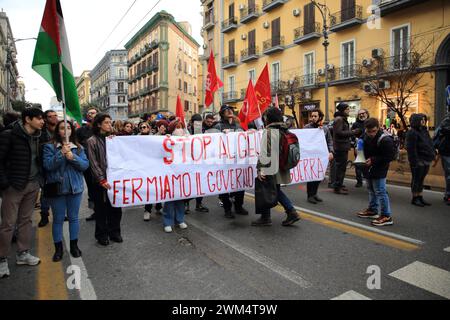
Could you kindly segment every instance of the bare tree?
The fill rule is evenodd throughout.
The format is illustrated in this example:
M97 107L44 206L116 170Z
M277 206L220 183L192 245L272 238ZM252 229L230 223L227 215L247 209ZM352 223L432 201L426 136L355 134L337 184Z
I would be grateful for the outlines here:
M427 72L431 72L429 68L432 64L433 50L434 39L426 43L422 41L411 42L410 49L395 56L383 58L378 56L368 67L366 66L367 74L363 77L362 82L365 92L374 97L383 104L387 106L388 110L395 113L399 118L404 129L407 130L406 114L407 114L411 105L411 99L412 95L427 87L427 83L422 81Z

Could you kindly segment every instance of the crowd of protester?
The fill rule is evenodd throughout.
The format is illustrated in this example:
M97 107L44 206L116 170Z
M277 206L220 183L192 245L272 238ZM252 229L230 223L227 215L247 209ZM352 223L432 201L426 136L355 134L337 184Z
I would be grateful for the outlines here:
M75 258L81 257L82 253L78 246L79 224L79 213L84 191L87 186L88 207L94 211L86 220L95 222L95 238L100 246L108 246L110 242L123 243L121 226L122 210L111 205L107 192L111 187L107 177L106 137L111 135L124 136L161 136L165 135L182 136L203 133L211 129L224 133L243 130L233 108L227 105L222 105L219 114L193 115L187 124L174 116L167 116L158 113L145 115L140 123L119 120L115 121L107 114L98 112L96 108L87 109L84 125L76 129L73 123L61 121L53 110L44 112L37 108L27 108L20 114L11 112L4 115L0 135L0 194L2 199L0 233L0 278L9 275L7 258L10 252L12 240L17 242L16 264L34 266L40 263L40 259L32 255L32 213L40 206L41 218L38 226L42 228L49 224L49 209L52 213L52 232L55 249L53 261L57 262L63 260L63 223L68 220L70 239L70 254ZM356 121L351 127L348 121L350 107L344 103L339 103L332 123L324 123L324 113L318 109L310 112L310 122L304 129L320 129L324 133L330 162L329 185L337 195L349 195L344 183L350 152L362 140L365 163L356 167L356 187L362 187L365 178L369 197L368 207L356 214L362 218L370 218L375 226L393 225L390 201L386 186L389 166L398 156L398 148L405 145L411 170L412 205L421 207L432 205L423 199L424 181L436 156L440 155L445 174L446 186L444 201L450 206L450 115L448 114L437 129L432 140L427 127L427 117L423 114L412 114L404 143L398 143L399 132L394 125L385 128L363 108L358 112ZM167 202L163 204L146 205L144 209L144 221L150 221L153 207L157 215L162 215L164 232L171 233L175 226L186 230L185 215L191 213L190 202L195 200L195 212L206 213L210 211L203 203L203 198ZM289 226L301 219L291 201L280 187L290 183L290 171L279 168L277 172L269 174L265 165L258 161L257 168L257 179L262 182L272 177L276 185L276 200L285 208L286 216L282 226ZM263 113L264 131L261 150L272 149L270 136L279 131L283 133L296 126L293 117L284 117L279 108L271 107ZM244 190L218 196L226 219L235 219L237 215L248 215L249 211L244 208ZM318 194L320 181L307 183L307 202L317 205L323 201ZM252 222L252 226L272 226L270 207L256 212L260 217ZM256 128L256 124L249 124L249 130Z

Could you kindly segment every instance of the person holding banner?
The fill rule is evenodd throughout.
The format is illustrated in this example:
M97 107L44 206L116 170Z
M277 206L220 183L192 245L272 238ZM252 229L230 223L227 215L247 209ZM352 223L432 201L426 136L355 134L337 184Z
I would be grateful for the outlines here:
M281 144L281 131L287 131L287 128L284 122L281 110L275 107L271 107L264 112L263 119L266 129L263 134L263 137L261 143L261 153L257 165L258 175L257 179L264 181L269 174L275 176L278 201L284 208L288 217L282 223L283 226L289 226L300 220L300 218L291 201L284 193L281 189L281 184L291 184L291 179L290 170L283 170L280 168L278 158L274 164L269 158L269 163L262 160L262 157L268 157L274 155L278 157ZM270 208L269 208L256 212L262 216L260 218L252 222L252 226L272 226ZM277 135L279 145L274 148L273 149L272 142ZM272 153L272 150L278 151Z
M121 208L113 208L107 194L107 190L111 190L111 186L107 180L106 171L107 167L106 148L106 137L112 134L113 130L111 117L107 114L98 114L95 118L93 124L93 136L87 140L88 150L88 157L90 161L91 169L94 181L95 206L96 210L96 222L95 237L99 244L103 246L109 246L109 240L119 243L123 243L123 239L121 235L121 224L122 212Z
M310 128L318 128L322 129L326 139L329 155L329 161L331 162L334 157L333 153L334 151L333 144L333 140L330 132L328 126L322 126L322 122L324 118L324 113L320 109L316 109L310 112L310 123L304 127L307 129ZM312 182L307 182L307 195L308 199L307 200L309 203L316 204L323 201L317 194L320 183L320 181L316 181Z
M234 219L235 217L231 210L232 208L232 203L229 197L234 197L235 213L239 215L248 215L248 211L243 208L244 197L245 195L245 191L240 191L235 193L227 194L223 194L219 196L221 202L225 211L225 217L229 219ZM228 105L223 105L220 110L220 114L221 120L214 128L220 132L226 133L239 131L243 131L242 127L236 122L236 118L233 111L234 111L233 107Z
M67 121L67 128L64 121L60 121L57 125L53 139L48 143L44 145L43 152L43 166L46 173L46 186L44 190L48 191L47 196L51 206L53 214L53 237L55 248L55 253L53 257L53 262L58 262L62 260L63 256L63 227L64 219L67 213L69 220L70 242L70 252L73 258L77 258L81 257L81 251L78 247L79 222L78 217L84 189L83 172L89 168L89 161L82 146L76 140L75 129L72 123ZM69 143L65 142L66 133L69 138Z
M185 200L179 200L175 201L170 201L165 203L163 209L164 217L163 215L164 227L164 231L167 233L173 233L173 228L177 223L180 229L187 229L188 227L184 221L185 215ZM184 136L186 135L184 123L178 120L175 120L170 123L168 133L174 136Z

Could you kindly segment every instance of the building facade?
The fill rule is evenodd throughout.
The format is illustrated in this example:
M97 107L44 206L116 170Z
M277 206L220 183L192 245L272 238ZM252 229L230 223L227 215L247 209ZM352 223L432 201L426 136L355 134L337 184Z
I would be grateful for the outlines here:
M18 81L19 74L17 66L17 60L16 58L17 52L11 27L9 20L5 12L1 11L0 14L0 114L12 109L12 102L16 100L19 88Z
M338 102L347 102L352 108L351 122L360 108L368 109L371 115L383 121L396 118L366 84L375 79L387 95L396 98L396 83L398 76L416 60L418 53L423 52L423 60L417 69L417 86L408 95L406 118L413 112L426 113L430 118L430 127L434 127L445 114L445 87L450 84L450 2L437 0L420 1L414 0L344 0L327 2L328 64L325 63L324 36L324 21L320 10L310 0L203 0L202 5L205 18L203 29L206 50L214 48L219 50L220 62L215 58L224 86L220 101L240 108L249 79L256 81L264 66L268 63L273 96L277 95L287 114L295 113L300 125L308 122L309 112L316 107L326 111L325 83L329 86L328 110L327 115L331 120Z
M83 72L80 77L76 78L76 85L79 101L80 107L83 108L83 106L89 105L91 102L91 85L90 72L92 71L83 71Z
M109 113L113 120L123 120L128 118L128 100L127 96L128 90L128 83L127 54L127 50L110 50L89 74L91 85L90 93L91 97L91 103L96 106L102 111Z
M183 104L187 118L198 111L199 107L197 98L198 92L198 51L199 45L193 38L191 34L191 25L187 22L176 22L173 16L162 10L151 18L144 27L129 40L125 47L128 51L129 91L129 108L130 118L142 117L144 113L161 112L168 112L175 113L177 97L179 95Z

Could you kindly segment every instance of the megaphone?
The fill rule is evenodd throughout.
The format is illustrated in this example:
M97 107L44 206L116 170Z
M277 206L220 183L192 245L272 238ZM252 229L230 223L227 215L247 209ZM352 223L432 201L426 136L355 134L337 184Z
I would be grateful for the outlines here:
M364 153L364 140L362 139L358 139L357 142L357 156L354 162L355 165L363 165L366 163L366 159Z

